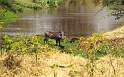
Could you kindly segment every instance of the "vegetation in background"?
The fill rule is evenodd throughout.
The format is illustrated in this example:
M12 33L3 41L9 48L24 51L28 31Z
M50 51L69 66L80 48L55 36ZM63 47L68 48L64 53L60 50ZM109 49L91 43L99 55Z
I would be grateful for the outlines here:
M0 12L0 20L5 23L8 24L6 23L10 23L16 21L17 17L18 16L14 13L10 11L3 9L1 9Z
M112 16L115 16L115 20L119 20L120 18L124 16L124 11L123 7L124 5L124 1L122 0L94 0L94 3L97 5L101 5L102 6L101 9L105 7L107 7L109 10Z
M39 8L39 10L43 8L55 8L59 6L60 4L61 2L62 4L62 0L32 0L34 1L30 0L26 0L28 1L22 0L0 0L0 21L5 23L5 24L13 22L17 20L17 15L18 13L22 13L24 9L29 8L29 9L38 10ZM1 23L0 25L2 25Z
M23 11L24 7L19 5L18 2L19 1L13 0L0 0L0 6L1 8L6 10L9 11L16 13L24 12Z

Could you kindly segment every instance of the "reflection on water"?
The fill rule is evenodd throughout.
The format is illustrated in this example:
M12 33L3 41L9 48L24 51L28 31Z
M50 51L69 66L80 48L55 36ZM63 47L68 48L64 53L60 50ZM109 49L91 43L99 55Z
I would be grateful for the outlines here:
M15 22L11 24L8 25L6 29L5 27L4 33L5 32L12 34L20 33L29 34L42 34L47 31L62 31L66 34L64 35L78 35L80 34L85 35L90 34L94 32L103 32L111 30L117 27L116 20L115 22L114 17L108 16L107 11L104 9L99 12L96 11L98 10L89 9L85 8L88 6L84 5L78 5L78 7L70 4L71 5L67 7L69 8L66 8L63 6L57 9L51 9L43 10L39 12L32 12L32 10L29 14L27 11L25 16L23 13L23 17Z

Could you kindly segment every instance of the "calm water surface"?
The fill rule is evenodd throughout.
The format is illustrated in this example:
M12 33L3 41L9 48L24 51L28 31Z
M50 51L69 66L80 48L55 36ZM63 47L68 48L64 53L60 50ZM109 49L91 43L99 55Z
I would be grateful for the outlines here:
M64 35L86 35L90 34L94 32L104 32L109 31L113 29L118 27L117 24L117 23L114 19L114 17L109 16L107 10L104 9L98 12L97 10L86 9L86 6L80 5L79 6L75 6L70 4L71 5L67 8L63 6L62 6L57 9L47 9L36 12L32 11L26 11L26 12L20 15L23 17L19 19L15 22L8 25L3 31L9 34L15 34L19 33L26 34L42 34L47 31L62 31L66 34Z

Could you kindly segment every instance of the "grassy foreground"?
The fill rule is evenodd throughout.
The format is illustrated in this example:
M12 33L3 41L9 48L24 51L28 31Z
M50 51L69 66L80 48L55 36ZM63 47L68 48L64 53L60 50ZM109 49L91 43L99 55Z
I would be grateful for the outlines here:
M123 46L119 49L118 45L114 46L117 48L111 48L111 52L108 53L109 50L107 50L107 54L102 55L102 56L97 59L92 60L93 57L91 55L90 59L79 55L74 56L73 54L70 54L70 52L74 53L80 51L77 49L76 51L76 46L78 43L77 41L75 46L75 44L67 43L66 39L63 44L65 47L66 45L65 50L61 51L62 50L52 45L54 41L50 41L50 46L39 43L39 39L38 41L35 37L32 38L27 38L27 42L25 39L18 39L14 42L11 45L12 40L10 38L6 37L7 40L5 40L5 48L7 51L10 50L12 51L2 53L0 57L0 77L124 77L124 57L122 57L124 54ZM115 30L111 32L105 33L104 34L105 37L110 39L110 37L112 37L111 39L115 38L120 39L118 38L123 38L124 28L123 26L122 28ZM30 53L28 52L31 48L33 49L35 48L35 44L38 48L38 52L32 51L34 53ZM24 51L18 55L17 52L12 52L17 50L22 51ZM104 47L99 50L100 51L104 51L105 48ZM28 46L24 44L24 41L26 41L26 44L29 44ZM10 53L13 53L11 56ZM30 42L31 43L33 44L30 45ZM69 53L67 52L68 50L69 52ZM116 49L116 53L115 51Z
M9 70L8 68L4 66L3 61L4 61L6 56L2 56L0 59L0 77L90 77L88 73L88 67L87 65L88 61L87 59L76 56L69 55L62 53L57 52L53 52L49 53L45 53L41 55L38 55L38 62L35 62L34 58L36 57L29 55L21 55L16 58L21 59L21 62L19 67L15 66L17 67L14 69ZM96 61L96 65L95 70L94 77L115 77L114 73L113 72L113 67L111 65L109 55L105 56ZM122 58L117 58L111 57L113 65L116 70L116 77L123 77L124 75L124 59Z

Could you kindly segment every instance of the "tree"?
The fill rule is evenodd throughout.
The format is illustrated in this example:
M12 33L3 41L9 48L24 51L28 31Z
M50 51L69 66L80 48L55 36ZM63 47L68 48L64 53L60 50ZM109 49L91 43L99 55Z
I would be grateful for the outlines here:
M94 3L98 5L100 5L101 3L102 7L102 8L106 7L111 11L111 15L114 16L115 16L115 20L119 20L124 14L124 8L123 10L124 6L124 0L94 0Z
M17 5L15 0L0 0L0 7L8 10L16 13L17 12L19 11L20 13L22 11L22 7L18 5Z

